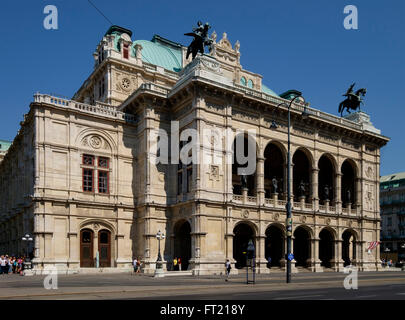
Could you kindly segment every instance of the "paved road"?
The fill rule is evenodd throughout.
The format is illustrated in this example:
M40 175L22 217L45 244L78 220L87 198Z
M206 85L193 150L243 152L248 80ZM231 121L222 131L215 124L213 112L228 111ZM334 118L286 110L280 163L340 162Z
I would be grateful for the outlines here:
M58 277L58 290L46 290L43 285L45 276L22 277L15 275L0 276L0 299L61 299L65 300L74 299L96 300L103 299L126 299L201 300L207 299L258 300L293 300L307 299L312 300L335 299L363 300L382 299L405 300L405 272L364 272L358 274L358 290L345 290L343 284L346 274L324 272L326 273L305 273L293 274L291 284L285 284L285 274L279 273L268 275L257 275L256 284L246 284L246 278L242 275L234 276L226 283L223 277L215 276L193 277L189 276L156 278L144 275L116 274L79 275L62 275Z

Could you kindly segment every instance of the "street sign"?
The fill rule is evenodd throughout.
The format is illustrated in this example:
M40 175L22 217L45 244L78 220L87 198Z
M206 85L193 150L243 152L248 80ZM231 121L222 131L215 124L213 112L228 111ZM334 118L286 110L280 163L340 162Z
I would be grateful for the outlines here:
M294 255L291 253L289 254L288 255L288 260L291 261L294 259Z

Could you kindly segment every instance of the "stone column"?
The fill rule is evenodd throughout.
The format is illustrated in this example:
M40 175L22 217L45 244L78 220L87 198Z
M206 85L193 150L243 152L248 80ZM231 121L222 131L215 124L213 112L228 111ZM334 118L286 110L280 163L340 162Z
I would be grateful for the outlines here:
M344 262L342 258L342 248L343 240L339 239L335 240L335 246L334 265L334 270L338 272L343 270Z
M362 196L362 179L360 178L356 178L356 198L354 203L355 205L355 211L357 216L360 216L360 210L362 207L362 201L363 203Z
M257 195L257 204L262 205L264 205L265 201L265 197L264 180L264 157L260 156L258 156L257 161L257 171L256 175Z
M265 245L266 235L261 234L263 235L258 236L256 242L256 244L258 248L256 248L256 267L257 273L269 273L270 271L267 267L267 260L265 256Z
M313 210L315 211L319 210L319 203L318 184L318 179L319 169L317 168L313 168L312 171L312 186L313 204Z
M336 213L341 213L342 211L342 207L341 188L341 183L342 175L339 171L339 173L335 174L335 199Z
M323 267L321 267L321 261L319 258L319 243L320 239L318 238L314 238L316 239L312 239L313 243L313 247L314 249L312 253L312 255L314 263L313 271L316 272L323 272Z

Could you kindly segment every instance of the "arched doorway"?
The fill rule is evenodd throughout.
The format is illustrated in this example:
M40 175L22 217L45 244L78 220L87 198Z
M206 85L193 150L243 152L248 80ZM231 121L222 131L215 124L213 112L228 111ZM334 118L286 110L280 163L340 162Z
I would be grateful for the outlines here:
M342 235L342 241L343 239L342 248L342 259L344 262L344 266L350 265L356 258L356 238L354 232L351 230L345 230Z
M300 226L295 229L294 233L294 237L293 248L294 258L296 261L296 266L308 267L308 262L310 259L311 249L311 237L309 231L304 228L304 227Z
M341 186L341 193L342 203L345 208L350 204L352 205L356 203L357 198L356 189L356 172L354 164L350 160L345 160L342 165L341 170L342 175Z
M265 247L265 255L266 259L271 258L271 263L266 266L270 267L281 267L281 263L280 261L284 255L284 246L285 240L283 232L280 226L272 225L267 228L266 232Z
M94 238L94 234L92 230L88 229L83 229L80 233L80 267L94 267L94 259L93 250L94 244L93 242Z
M242 186L241 175L240 171L247 170L252 164L248 160L244 163L239 163L238 157L245 157L246 159L254 156L254 161L257 161L256 153L257 151L255 139L250 136L246 135L238 135L235 139L233 143L233 156L232 173L232 177L233 193L235 194L242 195ZM253 173L246 175L246 185L248 192L248 196L256 196L256 163L254 163L255 169ZM243 150L239 150L242 144L239 146L239 139L243 139Z
M243 253L246 252L249 240L253 240L253 244L255 244L255 236L254 231L251 226L245 223L241 223L234 227L233 231L234 235L233 242L233 258L236 260L235 267L239 269L246 266L246 254Z
M282 151L277 145L273 143L269 143L266 148L264 152L264 159L265 157L264 166L264 178L265 198L271 198L271 194L274 193L274 187L273 189L272 179L276 177L277 183L277 192L280 196L284 193L285 173L285 158Z
M183 220L176 223L174 230L174 257L181 258L181 270L187 270L189 265L189 261L191 258L191 227L188 221Z
M330 268L332 267L331 262L334 256L334 237L331 231L325 228L323 229L322 229L319 235L320 240L319 247L319 258L321 261L321 266L325 267L326 268Z
M99 267L111 267L111 235L110 231L106 230L100 230L98 234L98 239L99 261Z
M310 161L304 150L298 149L294 154L292 161L293 163L293 194L296 201L298 201L301 196L305 196L305 201L310 203L311 189L310 171L311 169ZM305 186L304 187L304 191L301 190L301 185Z
M335 189L335 185L334 181L335 173L334 175L335 170L332 161L324 154L319 160L318 165L319 170L318 181L318 193L321 203L325 204L325 201L328 200L332 203L334 201Z

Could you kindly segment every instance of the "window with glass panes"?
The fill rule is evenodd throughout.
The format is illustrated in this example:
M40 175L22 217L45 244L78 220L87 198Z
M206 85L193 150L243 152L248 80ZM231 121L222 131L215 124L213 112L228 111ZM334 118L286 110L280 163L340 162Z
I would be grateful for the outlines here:
M105 157L96 157L92 155L83 155L83 191L88 192L109 193L109 159Z

